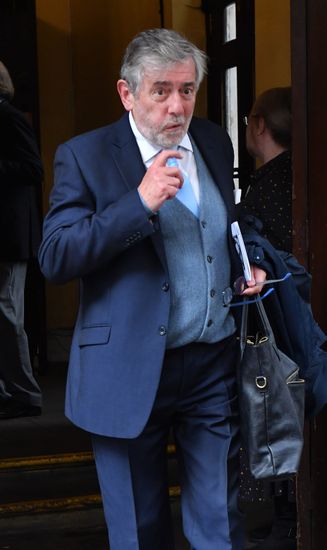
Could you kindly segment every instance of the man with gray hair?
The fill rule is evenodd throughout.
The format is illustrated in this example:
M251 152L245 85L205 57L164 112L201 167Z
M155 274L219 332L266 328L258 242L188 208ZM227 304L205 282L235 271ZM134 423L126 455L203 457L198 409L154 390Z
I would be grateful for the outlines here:
M41 188L43 176L43 169L34 133L25 116L11 102L14 96L14 87L9 73L4 64L0 62L0 187L1 191L0 214L0 421L25 416L36 416L41 414L41 391L34 377L31 364L27 337L24 327L24 303L25 283L28 261L36 257L41 237L40 211L38 207L37 190Z
M237 504L238 482L238 414L235 378L235 369L238 353L233 315L223 302L224 291L242 269L231 238L230 223L235 220L233 196L233 153L230 140L224 131L213 123L193 117L196 94L206 69L206 55L177 32L164 29L152 29L138 34L127 47L117 87L126 114L116 123L70 140L59 148L55 162L55 182L45 223L43 240L39 253L41 269L52 282L62 283L77 277L81 280L80 306L72 344L67 388L66 415L77 425L91 433L95 458L109 534L110 550L170 550L174 548L168 492L167 442L173 428L180 468L181 498L184 533L192 548L198 550L239 550L243 549L242 532ZM261 291L255 280L264 280L265 272L254 266L246 295Z

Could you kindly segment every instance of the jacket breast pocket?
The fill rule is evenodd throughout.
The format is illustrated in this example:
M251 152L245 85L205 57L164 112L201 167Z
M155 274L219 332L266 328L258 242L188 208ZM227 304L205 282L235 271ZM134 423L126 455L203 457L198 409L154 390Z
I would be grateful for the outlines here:
M80 347L94 345L108 344L110 338L111 328L110 326L98 326L94 325L94 326L85 327L81 329L78 338L78 343Z

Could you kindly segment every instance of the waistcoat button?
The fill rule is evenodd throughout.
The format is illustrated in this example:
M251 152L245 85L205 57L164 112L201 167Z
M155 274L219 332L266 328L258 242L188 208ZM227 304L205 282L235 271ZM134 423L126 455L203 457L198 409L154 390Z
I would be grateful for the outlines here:
M162 325L159 328L159 334L162 336L166 335L167 333L166 327Z

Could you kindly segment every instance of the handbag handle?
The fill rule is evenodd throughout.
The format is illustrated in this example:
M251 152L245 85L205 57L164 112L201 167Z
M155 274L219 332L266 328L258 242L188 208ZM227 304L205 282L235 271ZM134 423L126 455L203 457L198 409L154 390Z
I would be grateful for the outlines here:
M248 316L248 304L245 304L242 308L241 328L240 333L240 342L241 358L243 355L246 344L247 336Z
M254 304L256 307L262 323L263 331L274 346L275 340L273 331L269 321L264 307L262 301L259 301ZM244 350L247 342L248 324L248 304L245 304L242 308L241 330L240 333L240 341L241 357L243 356Z
M274 344L275 344L275 339L273 331L269 321L264 307L262 303L263 302L257 302L256 304L262 323L265 334L267 335L270 341Z

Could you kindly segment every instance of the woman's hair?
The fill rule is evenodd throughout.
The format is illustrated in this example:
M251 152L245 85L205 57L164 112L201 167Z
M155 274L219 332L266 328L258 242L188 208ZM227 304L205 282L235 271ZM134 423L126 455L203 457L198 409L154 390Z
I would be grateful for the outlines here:
M257 98L251 112L251 116L256 117L262 116L267 127L270 131L274 140L280 145L288 149L291 149L292 137L292 125L291 102L291 87L278 87L276 88L268 89Z
M207 58L206 54L180 34L172 30L160 28L143 31L135 36L127 47L123 58L120 75L128 84L130 89L133 94L137 93L146 69L160 69L175 63L184 61L192 57L195 64L196 76L196 87L198 88L207 69Z
M11 101L13 99L14 93L14 87L11 78L7 69L4 64L0 61L0 97L3 97Z

